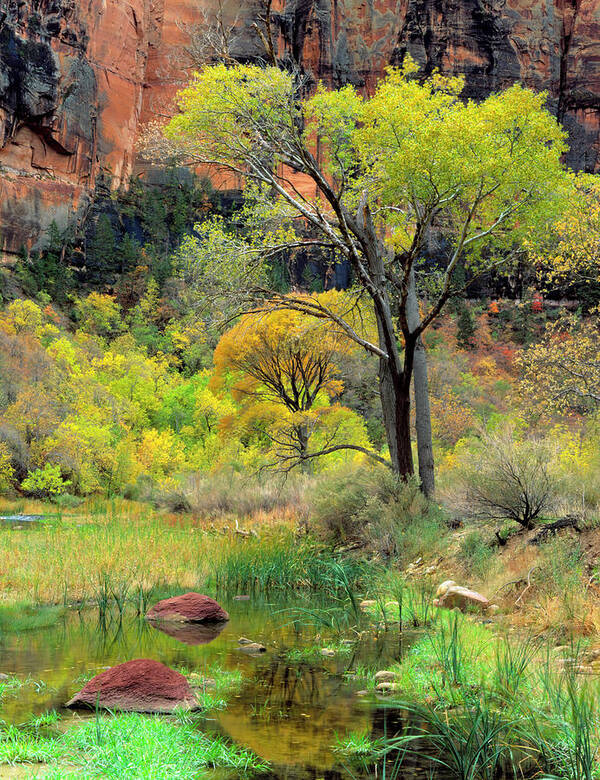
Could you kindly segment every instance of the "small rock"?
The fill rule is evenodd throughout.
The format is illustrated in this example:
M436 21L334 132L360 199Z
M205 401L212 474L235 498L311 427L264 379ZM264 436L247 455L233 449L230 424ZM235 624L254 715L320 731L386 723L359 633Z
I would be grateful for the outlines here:
M594 648L589 650L586 654L586 658L590 661L594 661L600 658L600 648Z
M362 697L368 695L368 691L366 690L359 690L361 691L357 691L355 695L358 696Z
M435 566L430 566L426 568L424 572L425 575L430 575L434 574L437 570L437 567Z
M489 615L494 615L500 612L500 608L499 605L495 604L490 604L490 606L486 609L486 613Z
M344 646L352 646L355 644L355 640L351 639L344 639L341 641L341 645Z
M324 648L320 650L321 654L322 655L328 657L334 657L336 654L334 650L330 648Z
M376 600L371 599L367 599L362 601L361 601L359 605L362 610L366 610L373 606L377 604Z
M257 654L266 652L266 647L260 643L250 642L252 643L242 645L237 649L240 651L249 654Z
M4 673L0 673L0 681L5 681L9 680L9 675Z
M248 601L250 600L250 596L248 595L237 595L232 599L235 601Z
M199 687L209 688L213 689L216 688L216 680L213 678L207 678L200 674L195 672L194 672L189 675L189 680L191 685L196 688Z
M397 675L395 672L388 670L381 670L375 673L375 681L379 683L380 682L392 682L397 679Z
M376 687L376 690L381 693L391 693L400 690L400 686L396 683L388 681L379 683Z
M481 594L464 587L458 585L452 581L447 581L438 587L437 594L438 598L434 600L434 606L443 607L452 610L465 611L470 608L474 608L481 611L489 609L490 604L489 600Z
M247 638L242 636L238 640L238 644L243 645L247 645L254 644L253 640Z

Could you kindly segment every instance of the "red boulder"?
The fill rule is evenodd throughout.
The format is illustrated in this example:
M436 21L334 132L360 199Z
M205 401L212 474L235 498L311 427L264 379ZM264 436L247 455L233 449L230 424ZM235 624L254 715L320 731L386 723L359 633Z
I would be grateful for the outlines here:
M199 708L199 704L186 679L183 675L154 660L144 659L136 659L106 670L89 681L65 706L73 708L97 708L152 713L171 713L177 708L192 710Z
M205 595L191 592L182 595L162 600L155 604L147 613L145 617L149 620L171 621L196 623L211 622L221 622L229 620L229 615L215 600Z

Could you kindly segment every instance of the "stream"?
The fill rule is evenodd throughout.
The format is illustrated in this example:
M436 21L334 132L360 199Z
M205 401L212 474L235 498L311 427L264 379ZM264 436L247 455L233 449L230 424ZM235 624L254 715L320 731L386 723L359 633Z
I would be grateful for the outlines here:
M401 648L397 632L367 637L332 657L302 655L302 650L314 646L320 628L306 624L297 610L315 606L311 601L282 602L254 599L247 601L219 599L231 618L220 633L189 629L167 633L132 615L99 622L97 611L69 611L58 623L46 628L0 635L0 672L16 675L27 683L13 693L6 693L0 704L0 718L10 723L21 723L31 716L55 709L68 724L68 718L81 717L62 706L90 677L109 667L136 658L152 658L172 667L202 673L216 664L225 669L240 669L244 681L226 709L209 713L207 726L249 748L273 765L268 777L274 780L332 780L361 776L345 770L339 756L332 749L338 735L342 738L351 732L381 733L396 730L398 715L373 695L356 695L365 685L365 679L352 679L352 670L358 667L384 668L410 646L411 636L405 637ZM242 635L267 646L267 652L252 657L240 651L238 641ZM326 634L317 645L327 647Z

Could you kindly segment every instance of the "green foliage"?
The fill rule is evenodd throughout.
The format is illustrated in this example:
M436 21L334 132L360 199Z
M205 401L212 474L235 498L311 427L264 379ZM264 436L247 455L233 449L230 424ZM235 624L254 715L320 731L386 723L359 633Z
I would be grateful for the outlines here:
M53 220L48 230L46 247L41 250L29 253L24 249L20 252L19 259L15 268L15 275L27 294L35 297L41 294L46 295L52 300L60 304L65 304L74 287L73 275L68 263L71 250L70 238L67 234L61 232Z
M432 522L433 536L439 536L439 523L430 517L428 504L420 492L416 481L404 482L383 467L373 469L356 467L351 469L346 466L324 475L317 485L312 500L312 515L318 528L333 545L345 545L360 544L373 549L386 556L400 555L405 560L415 553L414 542L420 547L432 539L428 532L424 533L425 528Z
M459 554L468 570L473 573L477 577L485 577L486 573L488 572L490 561L494 554L494 544L490 540L485 538L482 532L478 530L473 530L464 536L460 543Z
M12 462L11 452L5 442L0 441L0 494L4 494L10 491L13 487L15 474Z
M60 465L53 465L46 463L43 467L30 472L21 484L21 489L26 493L38 498L53 498L62 494L71 483L71 482L62 478Z
M252 539L226 549L214 564L214 578L217 589L238 592L268 592L276 590L325 590L337 595L347 592L348 584L355 586L362 581L368 570L361 561L339 557L317 547L313 542L293 543L287 531L269 538L268 545L264 540Z

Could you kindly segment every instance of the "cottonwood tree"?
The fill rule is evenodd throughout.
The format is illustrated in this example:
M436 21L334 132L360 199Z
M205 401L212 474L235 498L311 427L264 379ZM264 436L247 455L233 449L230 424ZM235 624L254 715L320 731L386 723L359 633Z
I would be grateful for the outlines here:
M458 292L457 271L467 266L475 273L510 262L520 238L538 228L559 205L565 176L560 159L565 149L564 132L544 107L544 97L516 85L479 103L460 100L463 79L434 76L422 82L414 78L415 65L408 61L403 69L389 69L370 99L348 86L337 90L320 89L306 99L300 77L274 67L216 65L204 68L178 96L180 113L171 120L164 133L198 165L235 174L241 182L254 185L274 202L276 210L310 228L310 242L319 242L351 262L357 298L369 299L377 325L376 339L362 338L342 316L312 297L279 296L280 305L330 322L379 360L379 389L391 464L403 478L413 474L410 422L410 387L421 335L442 312L448 299ZM422 262L433 232L442 235L448 251L443 261L434 266Z
M227 384L235 400L242 404L244 418L257 419L273 414L274 424L266 433L279 454L279 465L288 470L298 465L308 471L314 459L345 450L353 450L385 464L385 460L359 442L338 442L338 428L352 413L338 404L330 405L343 391L343 382L340 375L340 363L358 347L342 331L323 319L305 317L300 311L281 307L275 303L263 311L244 315L221 338L214 353L214 387ZM344 294L331 290L312 299L349 319L358 316ZM310 442L314 432L320 430L319 446L311 449Z

